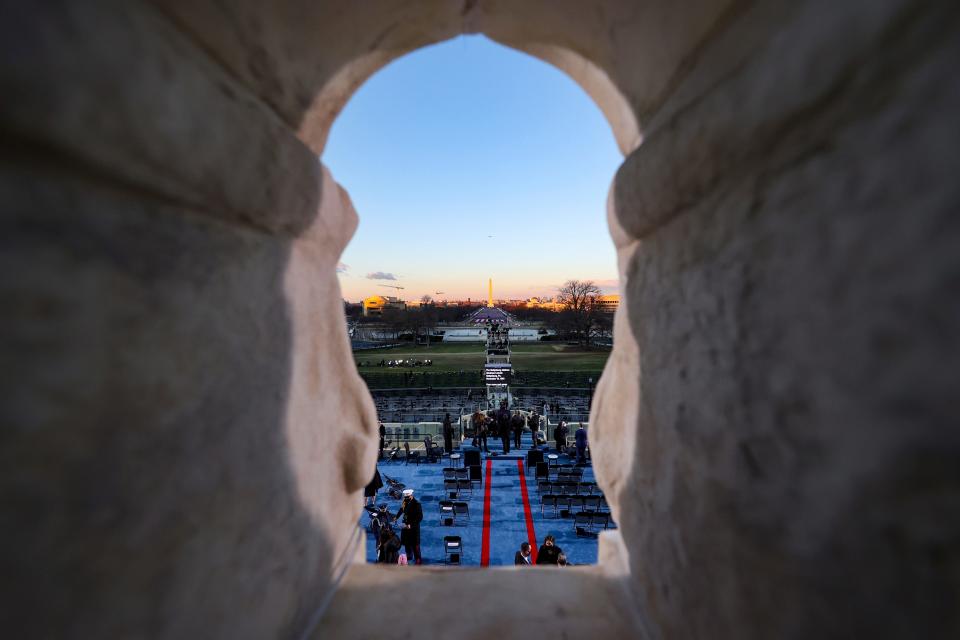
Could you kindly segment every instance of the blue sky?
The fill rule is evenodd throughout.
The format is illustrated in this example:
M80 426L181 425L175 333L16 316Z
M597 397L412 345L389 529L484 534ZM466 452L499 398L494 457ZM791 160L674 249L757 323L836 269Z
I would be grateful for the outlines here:
M616 287L615 254L605 220L606 196L614 174L622 159L609 127L596 105L570 78L546 63L478 36L463 36L401 57L374 75L355 93L334 124L322 159L350 194L360 217L360 227L344 254L340 279L345 298L356 302L367 295L395 293L379 284L400 285L404 298L485 298L487 277L493 277L496 297L515 298L552 294L567 279L592 279L612 293Z

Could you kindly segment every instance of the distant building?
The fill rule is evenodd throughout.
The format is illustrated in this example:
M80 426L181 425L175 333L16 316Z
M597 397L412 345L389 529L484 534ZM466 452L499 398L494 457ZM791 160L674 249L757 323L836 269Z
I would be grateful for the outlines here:
M616 312L620 302L620 296L616 294L608 295L597 296L594 301L594 304L600 312L612 314Z
M533 297L529 299L524 303L527 308L538 309L546 309L552 311L559 311L563 309L563 304L551 299Z
M406 307L406 303L398 297L374 295L363 300L363 315L367 317L374 316L382 316L385 309L391 309L404 310Z

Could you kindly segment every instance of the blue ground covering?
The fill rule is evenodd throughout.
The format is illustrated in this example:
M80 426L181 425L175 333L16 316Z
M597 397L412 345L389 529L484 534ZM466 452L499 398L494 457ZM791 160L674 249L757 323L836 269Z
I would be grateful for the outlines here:
M450 464L445 457L441 463L406 464L402 462L380 462L378 467L381 473L399 480L414 490L423 507L424 519L421 528L421 551L425 565L444 564L443 537L447 535L461 535L464 549L462 566L480 566L484 497L484 484L475 482L472 497L459 498L469 503L470 517L468 523L459 519L453 527L441 524L438 501L444 499L442 468ZM490 545L490 565L512 565L515 553L528 536L518 469L518 459L524 459L531 443L529 434L525 434L521 451L512 450L508 456L491 456L492 465ZM597 560L597 539L588 537L577 537L572 518L556 517L549 507L542 517L533 469L525 474L537 545L541 545L546 534L552 534L572 564L594 564ZM400 501L388 498L385 486L377 496L377 505L387 504L394 515L399 508ZM376 556L373 535L367 532L367 560L374 563ZM593 470L588 466L584 469L583 482L594 481ZM490 451L502 452L499 441L494 445L491 439ZM366 527L369 518L364 513L360 523ZM565 456L561 456L560 462L574 462ZM487 455L481 465L485 472Z

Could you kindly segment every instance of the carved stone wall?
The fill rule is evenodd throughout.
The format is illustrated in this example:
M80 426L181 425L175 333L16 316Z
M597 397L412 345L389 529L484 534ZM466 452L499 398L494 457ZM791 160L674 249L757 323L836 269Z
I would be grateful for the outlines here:
M960 52L956 3L895 0L765 2L373 0L369 2L100 2L10 6L0 24L2 251L3 400L0 464L6 593L3 622L18 637L371 637L373 618L387 610L394 635L425 635L417 610L449 601L431 634L513 638L547 635L669 638L946 637L957 634L959 433L955 406L960 250L957 224L960 84L950 81ZM571 75L603 110L626 157L611 187L607 219L617 248L624 299L616 319L616 347L599 385L592 420L597 471L621 528L601 541L601 563L592 569L444 573L353 566L360 489L373 471L375 413L349 354L334 267L357 222L348 196L316 159L338 110L369 75L400 54L463 33L479 33L547 60Z

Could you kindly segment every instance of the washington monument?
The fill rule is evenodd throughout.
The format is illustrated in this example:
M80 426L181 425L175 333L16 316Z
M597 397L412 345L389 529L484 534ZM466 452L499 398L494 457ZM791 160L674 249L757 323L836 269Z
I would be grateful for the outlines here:
M490 278L488 284L488 302L487 307L490 308L494 307L493 301L493 297L492 278Z

